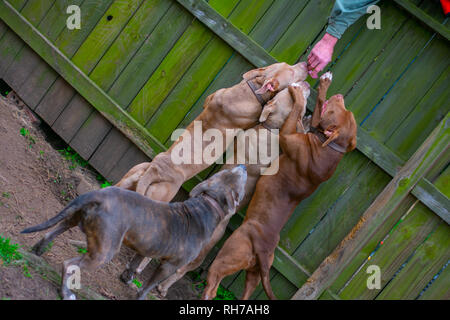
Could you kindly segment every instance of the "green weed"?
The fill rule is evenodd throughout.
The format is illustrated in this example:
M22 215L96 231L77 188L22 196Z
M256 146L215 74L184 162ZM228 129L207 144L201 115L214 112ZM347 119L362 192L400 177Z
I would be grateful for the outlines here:
M221 285L219 285L219 287L217 291L217 294L214 300L237 300L237 299L233 292L230 291L225 288ZM206 285L206 280L201 280L200 274L196 273L194 275L194 281L200 281L193 284L193 285L197 291L203 292L204 289Z
M87 249L83 247L78 247L77 246L78 250L77 249L78 253L83 254L87 253Z
M132 281L136 286L137 288L141 288L142 287L142 283L137 280L138 279L133 279Z
M63 156L63 158L71 162L71 164L69 167L70 170L73 170L79 166L85 168L88 166L88 161L84 160L79 154L70 147L57 151Z
M18 250L20 246L17 244L11 244L10 242L10 238L4 238L1 234L0 236L0 261L5 265L9 265L11 262L22 259L22 255L16 250Z
M36 144L36 140L35 139L30 133L28 129L22 127L20 130L20 134L24 137L27 138L29 145L28 147L31 149L34 144Z
M108 187L112 185L109 181L106 180L103 176L99 174L98 176L97 174L97 180L101 183L101 187L102 189Z

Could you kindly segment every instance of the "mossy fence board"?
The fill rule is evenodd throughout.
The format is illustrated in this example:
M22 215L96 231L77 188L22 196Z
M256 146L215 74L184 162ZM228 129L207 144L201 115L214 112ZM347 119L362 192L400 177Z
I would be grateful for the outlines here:
M438 1L396 0L380 2L382 25L380 30L368 30L363 17L349 29L338 43L329 69L335 74L330 93L343 93L359 124L357 150L345 156L335 175L297 208L283 230L271 273L271 283L278 298L306 297L313 287L315 299L448 299L450 294L448 283L449 239L450 231L448 126L449 98L449 31ZM107 178L116 183L134 164L147 161L171 145L170 136L173 130L185 127L201 112L205 98L214 91L237 83L244 71L279 61L291 63L305 59L311 48L324 32L333 1L315 0L71 0L0 0L0 77L69 144ZM74 3L82 9L81 30L68 30L66 7ZM381 289L368 290L366 268L376 263L382 271ZM239 294L243 287L243 272L225 278L222 284ZM182 199L194 185L218 169L213 166L186 183L177 199ZM225 239L242 221L241 212L232 219ZM216 247L201 266L205 271L217 252ZM252 298L266 299L260 285ZM345 261L334 259L336 252L344 252ZM314 106L315 91L307 102L310 109ZM356 244L347 240L356 235L360 241ZM332 275L323 270L336 270ZM311 79L312 87L318 82Z

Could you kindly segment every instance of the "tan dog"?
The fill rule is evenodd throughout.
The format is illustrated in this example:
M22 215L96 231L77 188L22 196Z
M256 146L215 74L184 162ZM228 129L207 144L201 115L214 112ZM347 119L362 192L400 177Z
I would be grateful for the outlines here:
M210 166L213 163L187 164L175 165L172 161L172 153L180 142L190 139L190 146L199 145L203 151L212 141L203 141L203 136L194 135L194 121L201 122L203 132L209 129L216 129L221 131L224 137L227 129L248 129L257 125L262 109L261 103L258 99L257 94L265 101L270 100L277 93L293 83L305 80L307 76L307 70L306 63L302 62L293 66L283 63L279 63L263 68L252 70L244 74L241 82L233 87L219 90L207 97L202 113L188 126L184 132L172 145L168 150L157 155L151 162L139 164L130 170L116 186L136 191L154 200L171 201L183 183ZM192 153L190 159L194 159L194 148L190 148ZM257 90L253 91L247 82L251 83ZM218 153L216 159L222 155Z
M312 126L318 129L314 133L298 133L296 127L299 117L304 113L305 101L301 88L289 87L289 91L295 101L293 109L280 132L280 145L283 152L279 159L280 169L276 175L262 176L257 183L255 193L251 201L243 224L230 236L221 249L209 270L207 278L207 285L203 294L203 299L211 299L215 297L219 284L224 277L243 269L246 270L246 283L242 299L248 299L261 279L265 291L270 299L275 299L270 285L269 270L273 262L275 250L279 240L279 233L300 201L312 194L320 184L331 177L345 152L353 150L356 146L356 123L352 113L345 108L343 95L335 95L329 101L325 101L327 90L331 82L331 74L328 73L321 77L316 105L312 118Z

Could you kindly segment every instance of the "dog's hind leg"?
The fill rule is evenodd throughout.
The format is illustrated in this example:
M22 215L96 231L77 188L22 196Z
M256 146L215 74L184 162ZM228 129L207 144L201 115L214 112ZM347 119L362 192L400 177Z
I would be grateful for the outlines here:
M124 283L130 284L136 275L137 269L142 263L144 260L145 262L145 257L137 253L135 255L127 267L121 275L120 278Z
M259 264L262 283L265 291L270 300L275 300L277 299L272 290L270 282L269 273L270 268L273 262L274 256L273 252L270 256L266 254L257 253L258 264Z
M246 279L244 291L241 300L248 300L258 284L259 284L260 280L260 274L257 270L256 272L247 270L246 273Z

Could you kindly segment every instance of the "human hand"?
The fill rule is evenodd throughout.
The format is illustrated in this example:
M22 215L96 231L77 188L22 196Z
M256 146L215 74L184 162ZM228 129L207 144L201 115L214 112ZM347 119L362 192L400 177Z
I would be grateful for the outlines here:
M339 39L327 33L323 37L314 47L311 51L310 55L308 57L308 72L312 78L317 78L320 71L331 61L334 49L334 47L338 40Z

